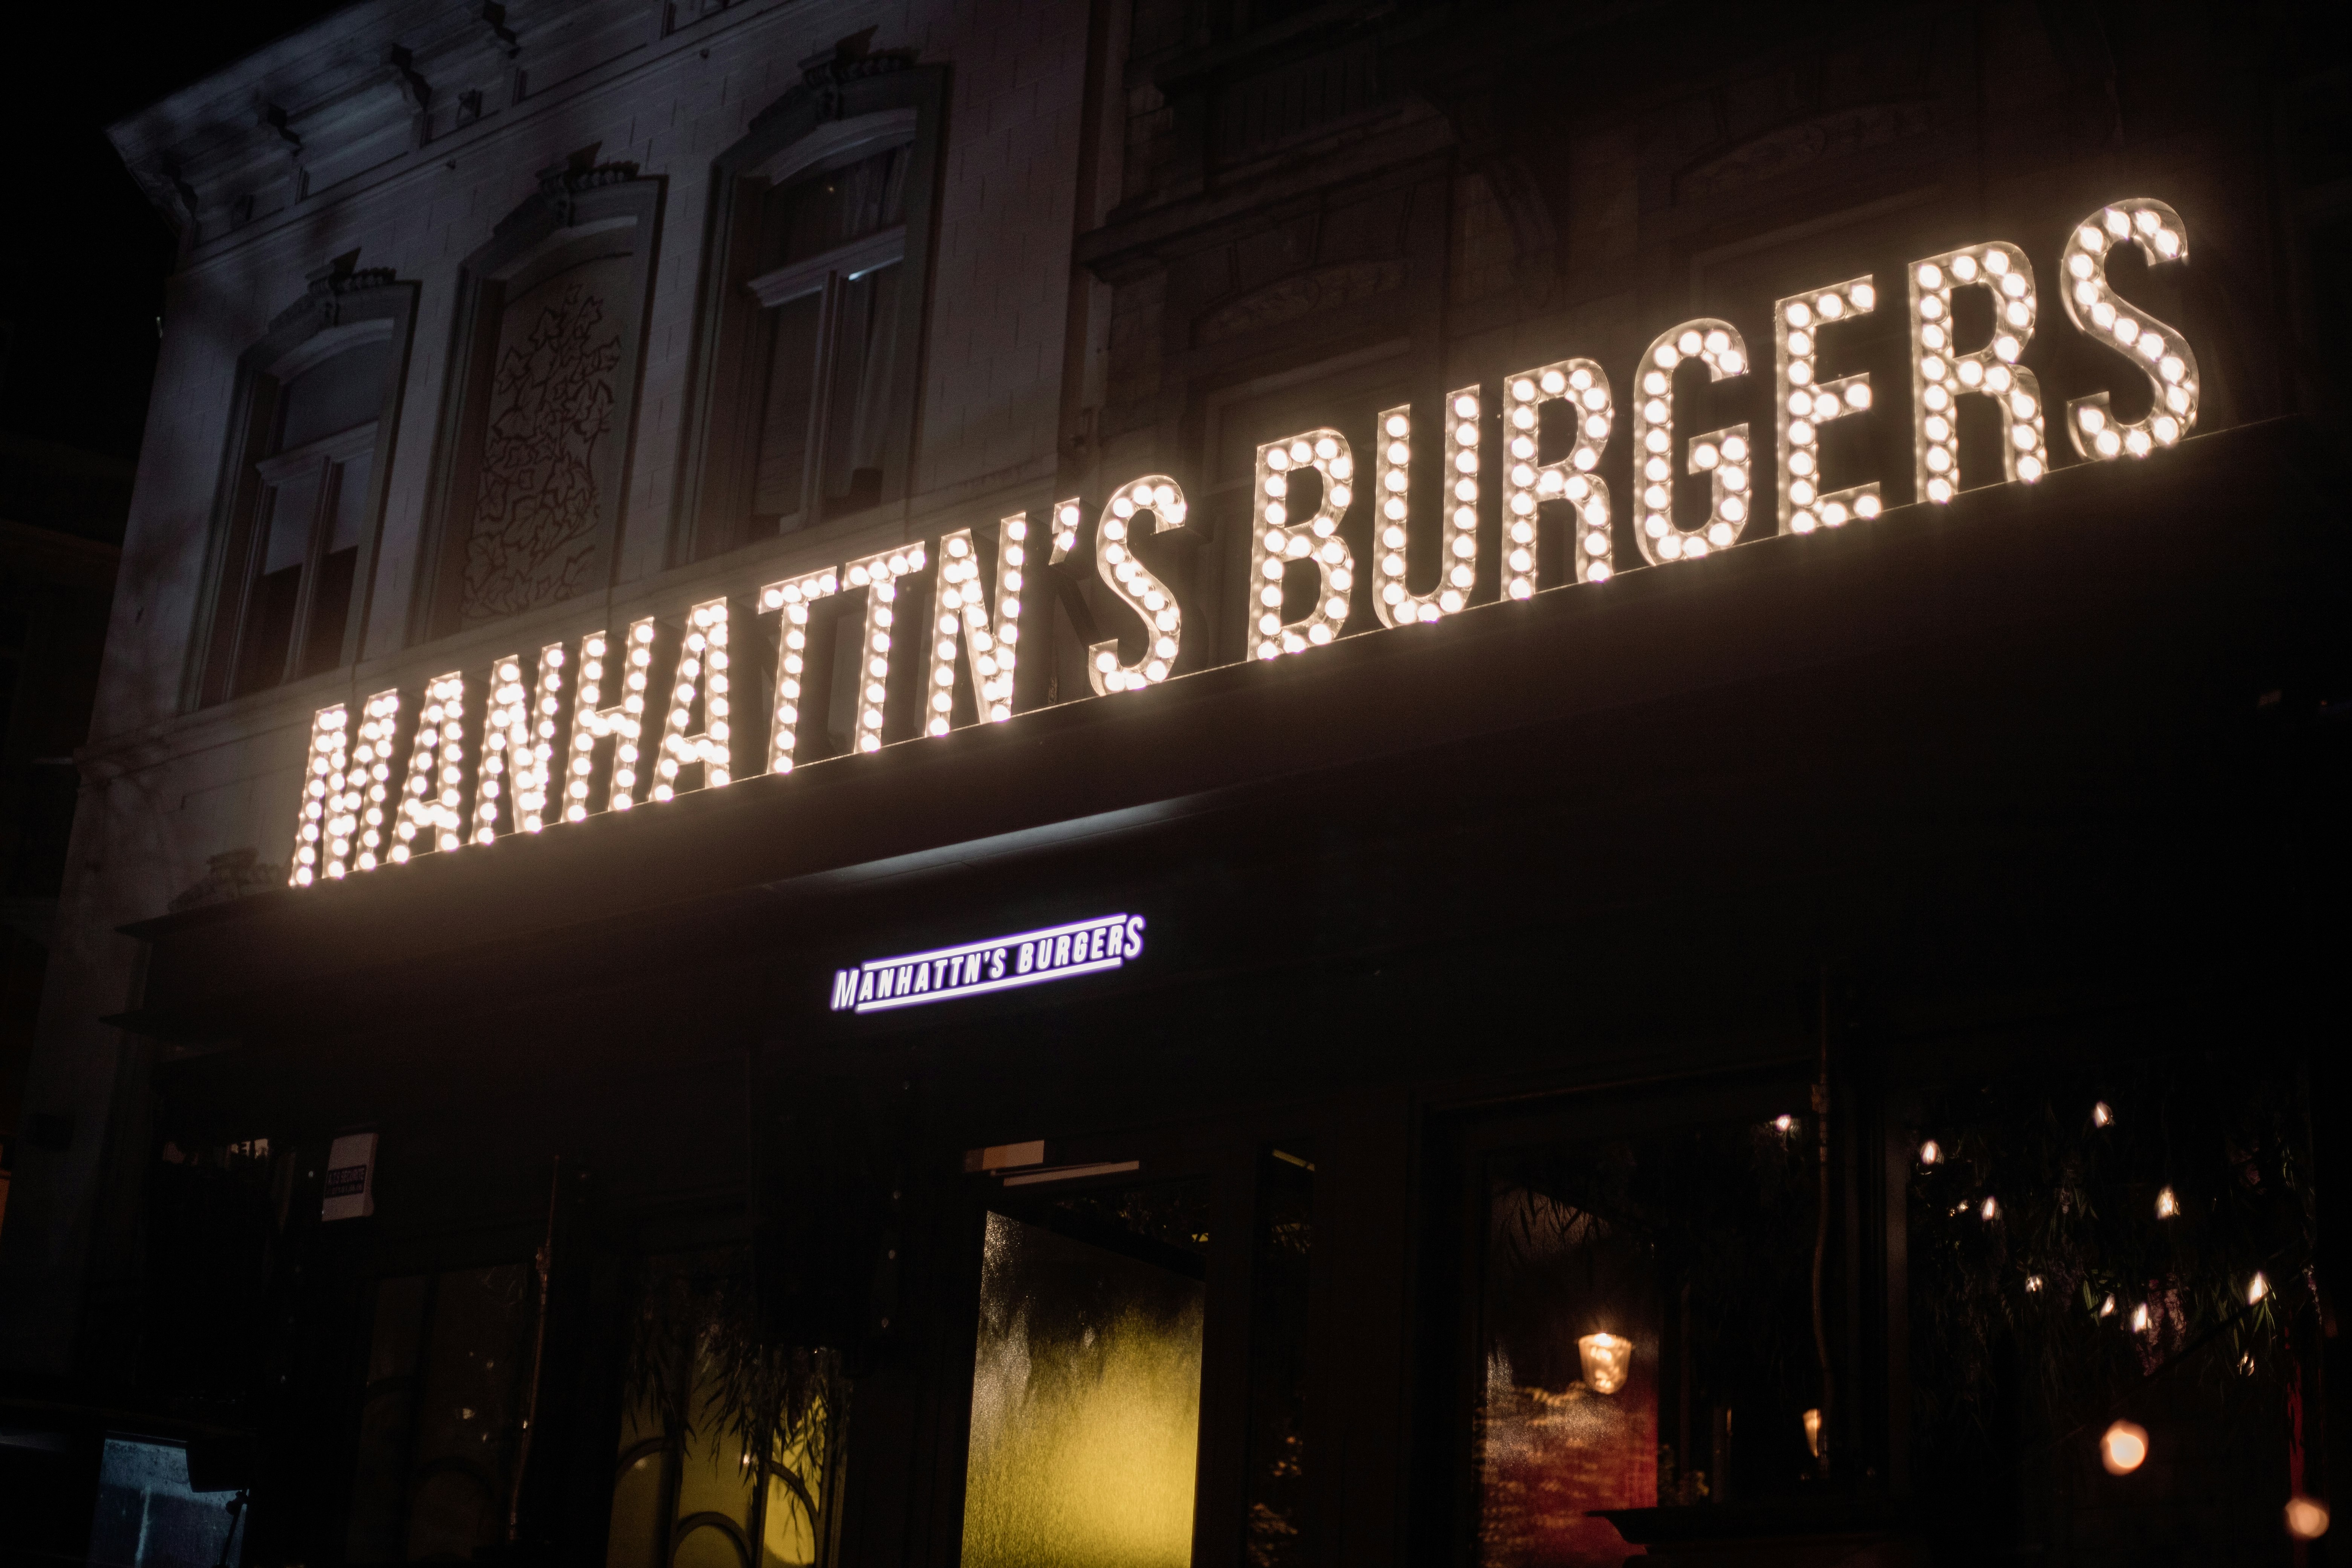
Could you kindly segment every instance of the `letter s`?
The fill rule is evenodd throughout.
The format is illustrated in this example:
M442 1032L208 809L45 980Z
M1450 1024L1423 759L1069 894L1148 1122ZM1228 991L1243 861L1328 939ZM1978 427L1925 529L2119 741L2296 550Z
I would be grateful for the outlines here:
M1123 956L1129 959L1139 956L1143 949L1142 934L1146 921L1140 915L1129 917L1126 926L1126 941Z
M988 976L991 980L1000 979L1005 974L1007 952L1006 948L998 948L990 954Z

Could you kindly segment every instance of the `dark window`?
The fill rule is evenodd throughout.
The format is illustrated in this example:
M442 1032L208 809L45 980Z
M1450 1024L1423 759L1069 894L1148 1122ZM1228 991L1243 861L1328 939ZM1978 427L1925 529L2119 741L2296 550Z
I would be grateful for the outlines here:
M891 394L904 355L900 291L905 259L905 178L910 153L902 144L771 191L762 205L769 264L744 285L760 303L767 369L747 538L765 537L820 519L870 508L880 501Z
M255 693L350 663L359 655L395 407L415 292L382 271L358 271L346 258L315 277L310 295L278 318L269 335L243 356L231 426L232 443L209 571L213 586L188 695L197 704Z

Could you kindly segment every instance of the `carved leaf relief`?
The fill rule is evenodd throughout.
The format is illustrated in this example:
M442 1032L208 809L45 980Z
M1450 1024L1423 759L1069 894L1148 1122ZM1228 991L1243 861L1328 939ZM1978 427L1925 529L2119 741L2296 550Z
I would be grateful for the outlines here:
M473 625L568 598L585 588L597 547L603 500L611 483L609 446L622 339L591 265L522 300L509 314L495 371L465 577L462 618Z

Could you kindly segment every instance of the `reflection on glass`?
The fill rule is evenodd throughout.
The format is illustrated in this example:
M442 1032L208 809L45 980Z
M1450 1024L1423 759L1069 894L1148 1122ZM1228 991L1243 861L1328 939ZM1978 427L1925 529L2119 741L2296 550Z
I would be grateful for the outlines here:
M806 1568L816 1561L830 1417L822 1392L796 1398L775 1382L782 1364L760 1342L746 1309L751 1298L748 1256L733 1250L656 1259L643 1279L625 1413L617 1447L606 1568ZM762 1420L775 1424L768 1465L753 1462Z
M232 1491L197 1492L190 1488L185 1449L181 1445L109 1437L104 1444L88 1563L97 1568L178 1568L182 1564L233 1563L241 1558L242 1531L228 1506L236 1497Z
M1251 1324L1247 1505L1244 1548L1251 1568L1289 1568L1313 1560L1313 1521L1307 1484L1308 1309L1313 1242L1314 1163L1294 1149L1268 1149L1260 1158Z
M1171 1568L1190 1563L1199 1415L1206 1240L1204 1184L1067 1195L1018 1217L988 1215L972 1398L962 1553L963 1568Z
M1483 1346L1486 1375L1481 1436L1480 1562L1491 1568L1612 1568L1638 1551L1639 1527L1617 1512L1793 1494L1813 1473L1803 1416L1822 1401L1811 1321L1817 1179L1805 1121L1758 1118L1642 1137L1516 1152L1490 1163Z

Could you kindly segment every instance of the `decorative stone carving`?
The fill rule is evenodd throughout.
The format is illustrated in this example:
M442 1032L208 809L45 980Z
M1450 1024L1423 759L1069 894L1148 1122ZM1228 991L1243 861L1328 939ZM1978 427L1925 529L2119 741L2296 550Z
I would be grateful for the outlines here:
M1200 342L1208 343L1344 307L1402 287L1406 279L1406 265L1401 258L1336 264L1292 275L1224 304L1202 319L1199 330Z
M569 597L581 590L596 549L599 517L598 446L611 433L621 342L618 328L608 323L606 300L576 281L541 309L535 322L503 346L495 375L472 533L467 541L462 615L468 623L494 618Z
M1825 157L1859 152L1925 133L1931 126L1930 106L1923 101L1875 104L1826 114L1776 128L1690 168L1675 182L1678 201L1718 194L1788 174Z
M334 326L341 319L345 300L352 295L393 285L395 274L391 268L359 268L357 263L360 253L356 248L306 274L310 285L302 297L271 319L270 329L273 332L308 318L320 327Z
M177 913L277 889L286 886L286 868L260 862L256 848L243 847L210 856L206 875L169 901L169 912Z

